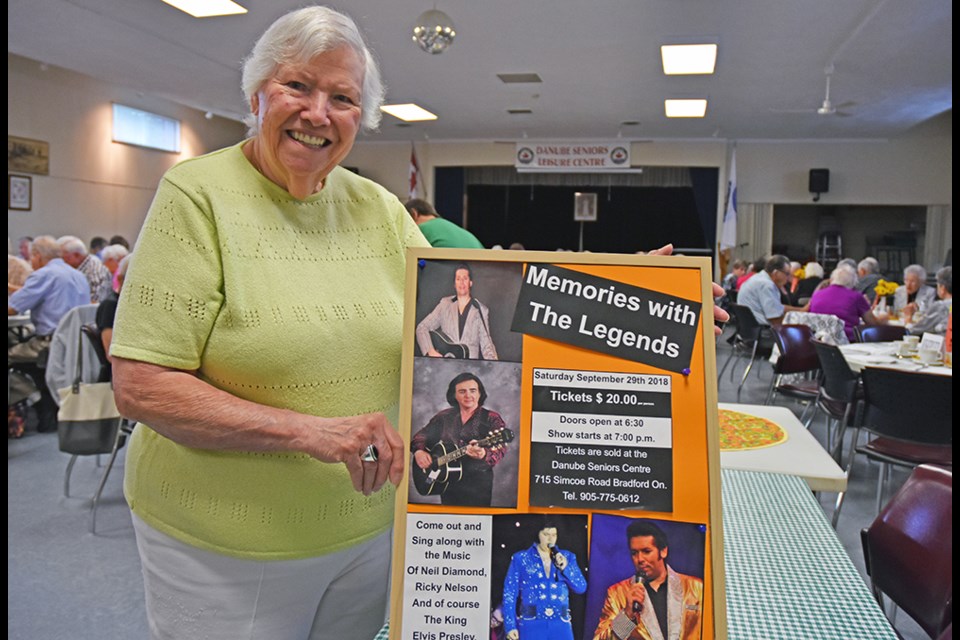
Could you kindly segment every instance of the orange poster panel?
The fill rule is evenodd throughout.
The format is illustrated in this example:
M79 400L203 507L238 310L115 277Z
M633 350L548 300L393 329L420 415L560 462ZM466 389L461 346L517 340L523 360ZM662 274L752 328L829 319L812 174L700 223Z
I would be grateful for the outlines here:
M500 637L614 639L670 623L682 626L681 638L726 638L719 504L719 461L716 432L716 375L709 259L592 254L545 253L421 249L408 254L401 431L411 450L405 481L398 490L390 638L428 640ZM684 595L669 606L645 601L665 585Z

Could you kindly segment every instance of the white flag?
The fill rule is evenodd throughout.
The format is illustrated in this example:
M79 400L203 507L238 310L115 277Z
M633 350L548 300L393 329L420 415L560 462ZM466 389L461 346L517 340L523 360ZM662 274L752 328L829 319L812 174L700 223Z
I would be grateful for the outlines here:
M724 212L719 245L721 250L733 248L737 246L737 190L736 167L736 147L734 147L732 152L730 168L728 180L726 206Z
M418 197L418 189L420 181L420 171L415 152L415 148L412 144L411 149L411 153L409 175L409 190L408 199L412 199Z

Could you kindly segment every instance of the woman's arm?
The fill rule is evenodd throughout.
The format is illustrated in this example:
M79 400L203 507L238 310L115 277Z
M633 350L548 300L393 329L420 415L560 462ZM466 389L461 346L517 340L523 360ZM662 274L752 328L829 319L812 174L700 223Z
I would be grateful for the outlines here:
M319 417L259 404L236 397L201 380L192 372L116 357L113 361L113 382L117 407L124 417L141 422L170 440L191 448L240 451L299 451L326 463L342 463L347 467L355 489L367 496L379 490L388 479L396 485L401 481L404 462L403 440L381 412L347 417ZM379 450L379 463L361 463L360 452L372 443Z

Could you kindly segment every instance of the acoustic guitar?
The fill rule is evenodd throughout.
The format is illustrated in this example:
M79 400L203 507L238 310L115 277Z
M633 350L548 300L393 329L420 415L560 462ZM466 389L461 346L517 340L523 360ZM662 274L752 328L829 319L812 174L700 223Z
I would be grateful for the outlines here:
M415 486L420 495L442 495L450 484L463 479L463 466L454 463L466 454L466 447L457 447L448 442L440 441L429 452L433 459L430 467L422 470L414 461L411 466ZM503 427L490 432L486 438L477 441L477 445L483 448L498 448L503 447L514 439L513 431Z
M433 348L443 356L464 359L468 358L469 350L467 346L456 342L451 339L439 329L430 331L430 335Z

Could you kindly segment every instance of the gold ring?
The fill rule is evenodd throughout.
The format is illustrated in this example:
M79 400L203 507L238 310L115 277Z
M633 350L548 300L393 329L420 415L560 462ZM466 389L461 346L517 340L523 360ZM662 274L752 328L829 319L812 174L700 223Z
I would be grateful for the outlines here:
M363 462L378 462L378 451L375 445L371 444L364 450L360 453L360 457Z

